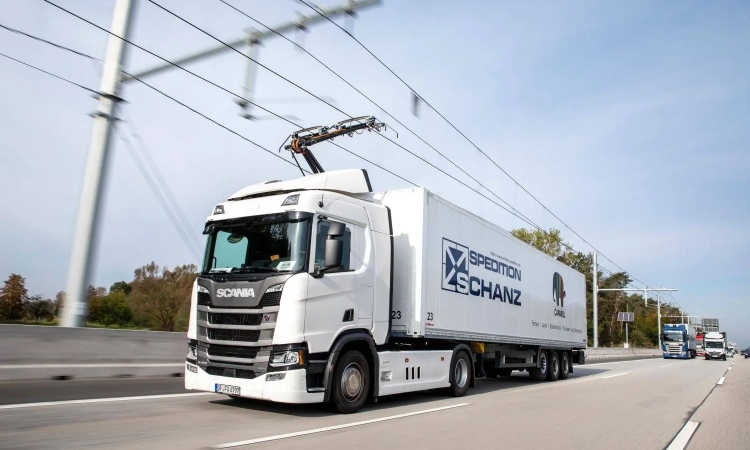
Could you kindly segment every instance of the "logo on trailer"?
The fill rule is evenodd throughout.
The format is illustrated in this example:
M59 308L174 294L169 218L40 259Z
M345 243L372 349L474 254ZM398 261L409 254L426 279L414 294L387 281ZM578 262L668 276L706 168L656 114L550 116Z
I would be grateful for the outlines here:
M449 239L443 238L442 243L442 289L459 294L496 300L512 305L521 306L521 291L496 280L500 275L521 282L521 273L520 268L492 257L471 250L467 247ZM470 266L484 269L492 274L490 279L470 275ZM504 260L509 261L493 253L492 255Z
M444 238L443 241L443 266L442 289L466 295L469 293L469 275L468 258L469 248Z
M556 307L554 312L555 316L565 317L564 303L566 293L564 289L564 284L563 277L559 273L555 272L553 276L552 291L553 302L554 302Z

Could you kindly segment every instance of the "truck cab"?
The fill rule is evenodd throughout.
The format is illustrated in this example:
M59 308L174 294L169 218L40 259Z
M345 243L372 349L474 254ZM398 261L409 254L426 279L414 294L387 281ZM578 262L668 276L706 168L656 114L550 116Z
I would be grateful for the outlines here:
M371 192L367 173L362 170L346 170L319 174L285 182L271 181L246 187L216 206L207 220L204 233L207 239L204 262L194 288L188 333L189 347L186 388L294 403L323 402L329 356L342 336L356 334L367 337L361 344L366 347L386 343L389 331L392 264L389 212L385 206L356 198ZM370 361L369 370L376 371L375 361Z
M705 360L716 359L726 360L727 356L727 350L725 336L719 332L710 332L705 334L704 338L705 354Z
M691 359L695 358L697 354L696 331L692 325L686 324L663 324L662 345L663 358L668 358Z

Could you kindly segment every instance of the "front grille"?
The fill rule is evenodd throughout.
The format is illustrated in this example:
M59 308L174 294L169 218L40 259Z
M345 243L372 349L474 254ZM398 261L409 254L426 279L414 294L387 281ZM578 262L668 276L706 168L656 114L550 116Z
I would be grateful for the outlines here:
M206 366L205 370L208 374L216 376L223 376L224 374L224 370L226 370L222 367L210 366Z
M231 325L238 325L247 326L260 325L262 318L262 314L251 314L217 313L208 313L208 320L210 324Z
M213 345L207 349L209 356L240 358L255 358L258 352L258 348L252 347L242 347L219 345Z
M260 334L260 330L243 330L221 329L216 329L208 328L208 336L210 340L249 342L257 342Z
M210 294L203 292L198 292L197 304L203 306L210 306L211 304Z
M282 292L273 292L271 293L265 293L262 298L257 308L271 307L280 305L280 301Z
M254 371L245 369L235 369L235 377L237 378L252 379L256 376Z

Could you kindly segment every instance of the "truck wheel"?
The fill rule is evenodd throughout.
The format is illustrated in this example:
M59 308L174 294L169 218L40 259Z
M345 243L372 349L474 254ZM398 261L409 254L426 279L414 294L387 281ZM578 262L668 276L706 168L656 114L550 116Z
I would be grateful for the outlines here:
M337 411L344 414L348 414L356 412L363 407L367 399L370 388L370 370L368 362L364 356L358 351L354 350L348 351L340 358L334 371L333 386L333 390L331 394L333 405Z
M554 381L558 380L560 372L560 363L559 354L555 351L551 351L549 354L549 367L547 379L549 381Z
M469 356L463 351L458 351L453 357L451 364L452 381L449 390L450 394L456 397L462 397L467 393L470 386L472 366Z
M544 381L547 377L547 375L549 368L547 352L541 350L539 358L539 367L533 368L528 369L529 374L531 379L535 381Z
M569 352L563 351L560 355L560 364L559 379L564 380L568 379L570 374L570 361Z

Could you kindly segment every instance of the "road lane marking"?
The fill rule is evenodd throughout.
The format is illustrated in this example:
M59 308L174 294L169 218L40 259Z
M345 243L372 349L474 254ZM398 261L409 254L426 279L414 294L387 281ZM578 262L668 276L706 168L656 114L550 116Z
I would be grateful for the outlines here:
M717 385L723 385L724 381L725 381L726 377L723 376L718 380Z
M732 366L731 366L726 370L731 370L732 368Z
M668 367L672 365L673 364L668 364L660 366L663 368L664 367Z
M585 363L587 364L577 366L577 368L585 369L588 366L594 366L610 364L618 364L629 363L645 361L651 361L657 358L641 358L639 359L630 360L624 361L616 361L600 363L591 363L593 364Z
M683 427L676 437L675 437L666 450L682 450L686 447L690 440L692 436L698 427L701 422L688 421Z
M184 363L109 363L107 364L29 364L7 365L0 365L0 370L19 369L34 369L57 368L105 368L128 367L180 367L184 366Z
M338 425L307 430L246 440L217 445L209 448L216 449L223 449L249 445L284 439L320 433L353 427L375 423L413 416L446 410L470 405L472 403L462 403L442 407L383 417Z
M600 377L603 379L607 379L620 376L626 375L630 373L631 372L625 372L621 373L615 374L612 375Z
M99 403L116 402L142 400L156 399L173 398L210 395L217 395L209 392L201 392L199 393L165 394L157 395L108 398L75 400L29 403L5 405L0 405L0 410L5 410L25 408L50 406L69 405L80 404Z

